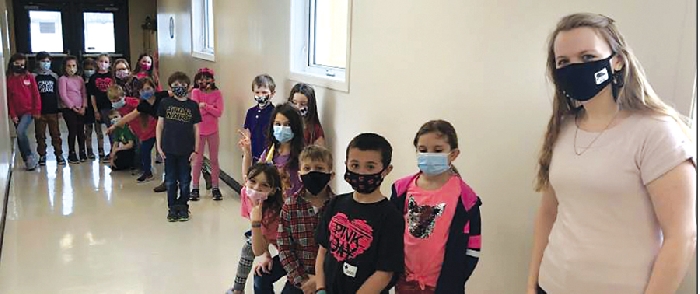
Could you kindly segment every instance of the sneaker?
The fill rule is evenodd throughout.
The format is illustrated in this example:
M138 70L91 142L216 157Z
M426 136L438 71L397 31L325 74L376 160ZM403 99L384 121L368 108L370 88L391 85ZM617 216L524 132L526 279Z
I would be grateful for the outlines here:
M219 189L220 188L213 188L212 190L213 200L222 200L222 195Z
M110 158L109 156L106 156L102 157L102 162L104 163L108 163L110 162Z
M178 216L178 220L181 222L188 221L190 218L190 214L188 209L186 208L184 209L179 211Z
M87 161L88 157L85 151L82 151L80 152L78 157L80 162L84 162Z
M140 183L148 182L153 180L154 178L153 174L149 172L147 173L143 173L138 179L137 177L137 182Z
M96 157L93 151L89 149L87 152L87 158L92 160L96 158Z
M178 212L172 209L169 209L167 217L168 222L174 222L178 221L179 216Z
M105 157L105 155L104 150L99 150L98 152L99 158L101 158Z
M46 156L44 155L40 156L39 155L38 165L41 166L45 166L46 162Z
M56 158L57 164L60 165L66 165L66 161L62 155L57 155Z
M74 153L70 153L68 158L68 162L71 164L79 164L81 162L78 158L78 156Z
M192 189L191 193L190 194L190 200L193 201L198 201L200 197L199 193L199 189Z
M167 186L166 188L165 182L163 182L152 190L157 193L163 192L166 192L167 190Z

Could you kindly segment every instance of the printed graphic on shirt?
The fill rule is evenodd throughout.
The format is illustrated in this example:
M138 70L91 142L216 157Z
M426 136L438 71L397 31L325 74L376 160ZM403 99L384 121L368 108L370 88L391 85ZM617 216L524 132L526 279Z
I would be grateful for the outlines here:
M181 107L173 106L172 105L167 107L165 119L177 121L187 123L191 122L192 120L193 115L191 109Z
M54 88L55 82L51 80L41 80L37 82L38 89L40 93L52 93L54 92Z
M113 82L111 78L96 78L95 80L95 84L98 89L103 92L106 92Z
M444 212L446 204L442 203L434 206L427 205L423 206L417 204L413 196L409 196L408 215L408 225L409 231L413 237L421 239L429 238L434 229L436 221Z
M331 220L329 224L330 238L330 251L337 261L343 261L356 258L367 250L371 246L373 239L373 228L364 220L359 219L351 220L343 213L337 213Z

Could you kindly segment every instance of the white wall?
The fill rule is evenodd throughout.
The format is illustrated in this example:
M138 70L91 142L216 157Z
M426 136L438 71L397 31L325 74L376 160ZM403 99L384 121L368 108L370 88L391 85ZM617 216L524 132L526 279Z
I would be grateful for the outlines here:
M467 288L473 293L521 293L525 286L531 245L533 218L539 198L532 190L537 154L547 119L551 112L551 90L545 78L546 38L559 18L570 13L584 11L604 13L615 19L647 71L652 84L660 95L684 113L689 111L695 67L695 2L690 0L654 1L533 1L498 0L488 1L444 0L439 1L353 1L351 47L350 91L346 93L317 88L323 125L330 141L337 168L336 190L343 193L351 189L342 180L345 147L354 135L367 131L376 132L387 137L394 147L394 169L383 189L387 193L390 181L416 171L412 139L419 126L427 120L439 118L451 121L457 127L462 154L456 163L464 177L483 199L483 250L481 262ZM287 79L289 60L289 2L271 0L215 1L216 63L190 58L190 0L161 0L158 4L158 36L162 78L178 69L193 74L198 67L207 66L217 70L217 82L225 96L226 110L221 122L223 169L239 178L240 162L236 130L243 122L246 109L253 105L250 83L255 74L270 73L278 83L277 101L283 101L294 82ZM695 293L695 270L678 293ZM171 15L176 19L176 38L168 37L168 19Z
M3 205L5 193L9 187L9 173L12 162L12 148L14 141L10 139L10 134L11 122L8 115L7 104L7 100L5 78L5 66L11 55L9 45L7 41L9 32L7 15L7 7L5 1L0 1L0 50L3 54L0 54L0 139L0 167L0 218L4 217L3 214L4 209Z

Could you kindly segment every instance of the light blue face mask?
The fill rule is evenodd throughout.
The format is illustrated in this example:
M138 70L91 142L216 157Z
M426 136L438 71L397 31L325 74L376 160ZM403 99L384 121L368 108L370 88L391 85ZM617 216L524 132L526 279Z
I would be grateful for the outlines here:
M45 71L49 71L51 68L51 62L49 62L41 61L40 63L39 61L40 67L41 69Z
M292 131L290 126L273 126L273 134L276 140L281 143L285 143L288 142L294 138L294 134Z
M117 100L119 101L112 102L112 107L115 109L119 109L125 106L126 102L125 103L125 99L121 98L123 99Z
M419 169L425 174L431 176L438 175L449 170L451 167L449 160L449 153L418 153L417 157L418 165Z

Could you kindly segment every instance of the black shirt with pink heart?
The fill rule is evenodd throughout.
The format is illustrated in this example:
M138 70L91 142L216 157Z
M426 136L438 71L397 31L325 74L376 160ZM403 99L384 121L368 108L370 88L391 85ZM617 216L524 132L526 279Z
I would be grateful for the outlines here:
M87 89L89 94L95 96L98 109L97 110L111 109L112 107L111 103L108 98L107 93L107 89L115 82L110 72L105 73L96 73L91 76L87 85Z

